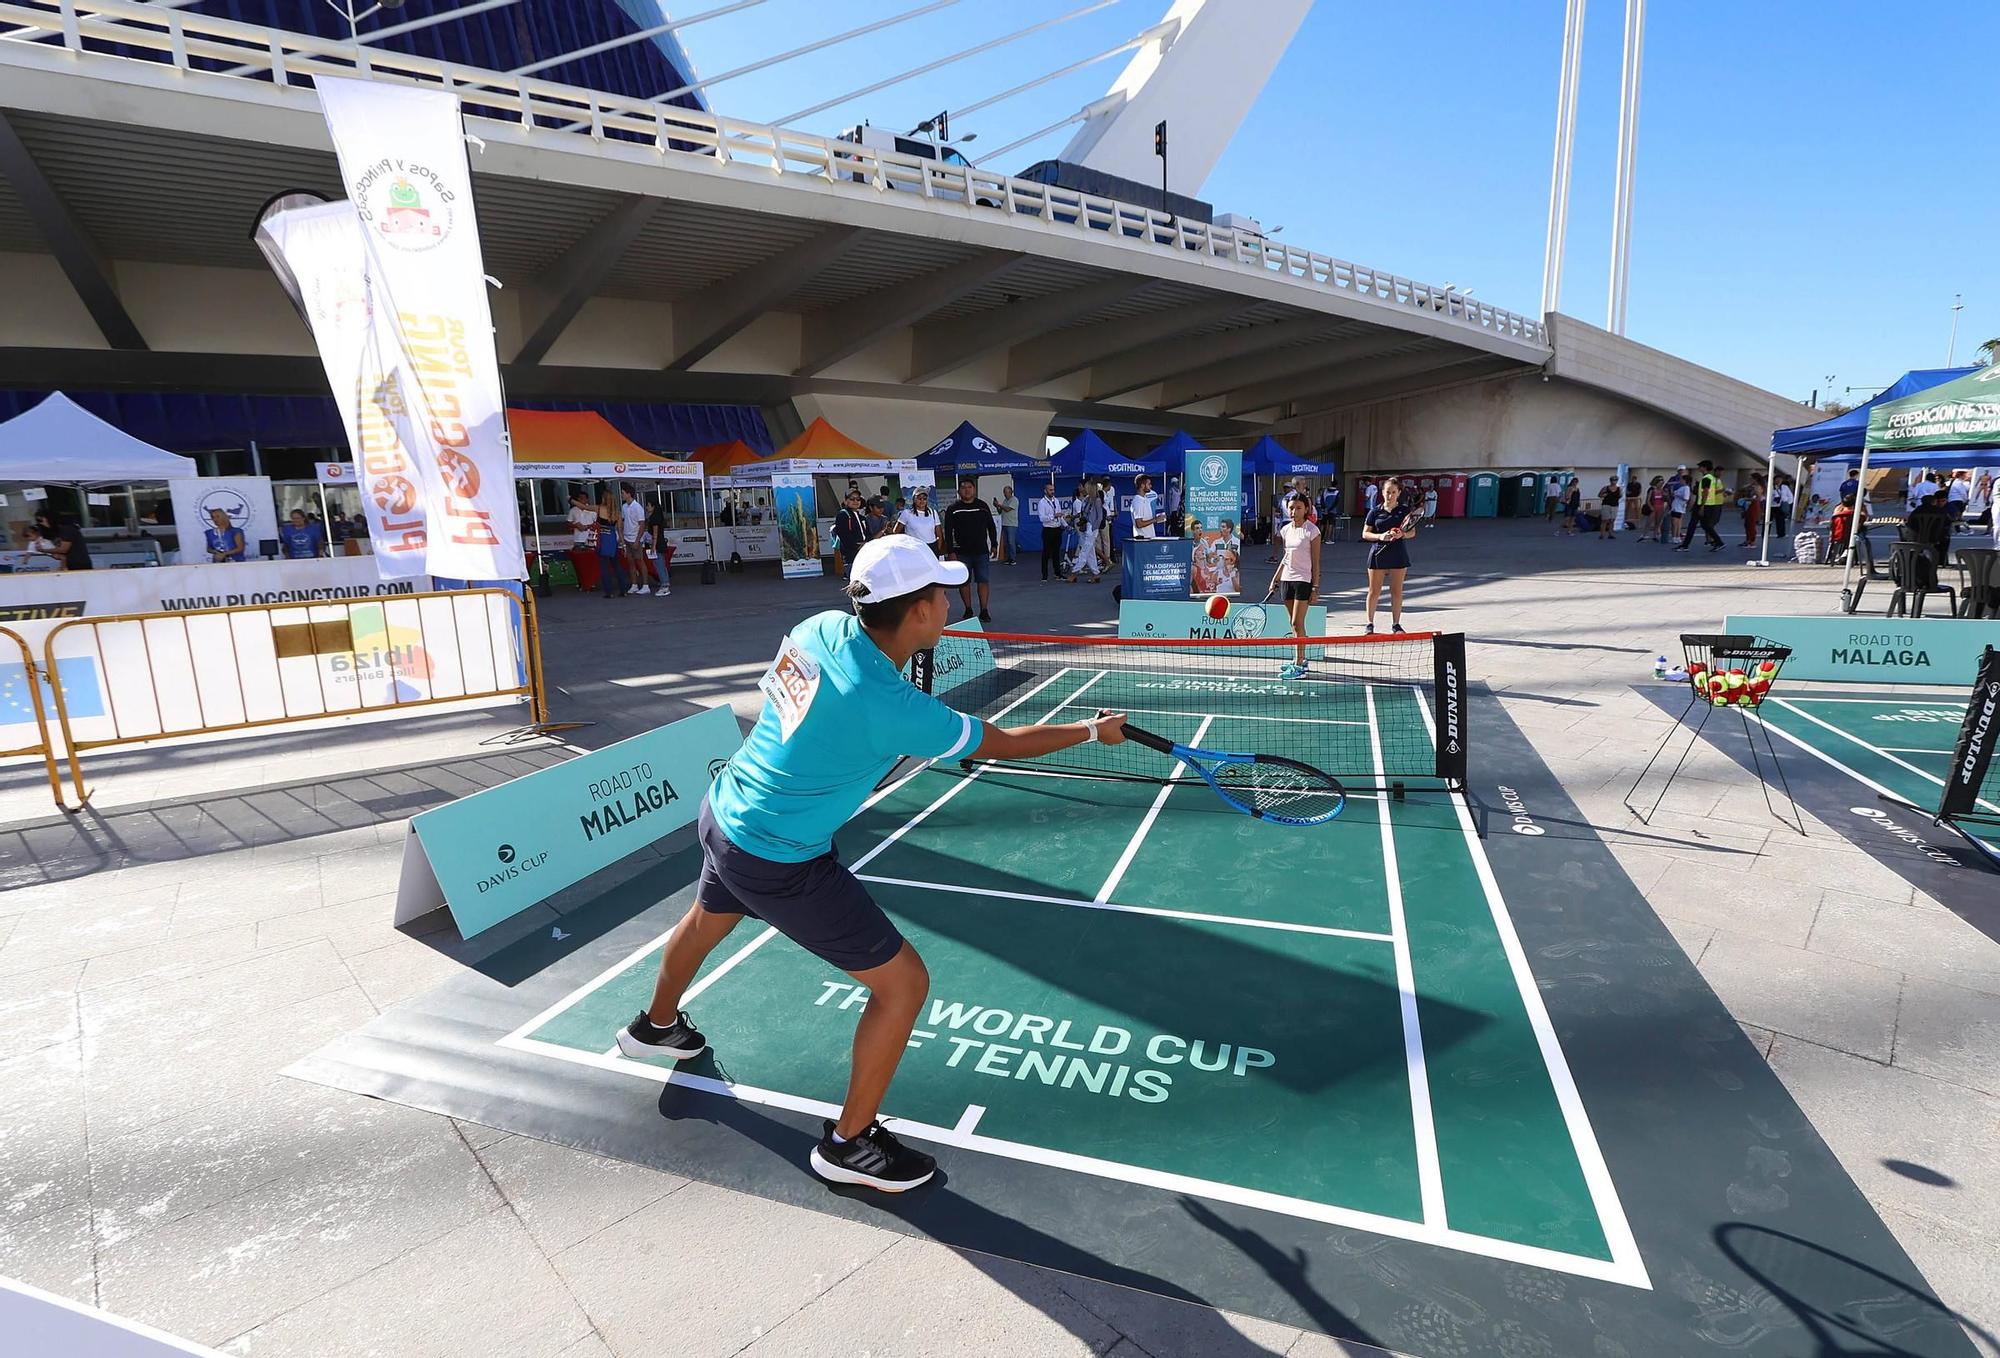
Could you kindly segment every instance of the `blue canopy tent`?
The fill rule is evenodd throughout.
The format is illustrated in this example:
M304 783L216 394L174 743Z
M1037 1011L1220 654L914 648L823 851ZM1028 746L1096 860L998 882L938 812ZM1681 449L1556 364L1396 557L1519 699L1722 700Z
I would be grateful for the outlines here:
M1167 465L1158 448L1137 459L1118 453L1092 431L1085 429L1049 460L1052 474L1110 479L1116 500L1116 512L1112 518L1112 534L1114 546L1130 535L1129 499L1136 489L1136 478L1141 474L1161 476Z
M1246 474L1285 476L1332 476L1337 472L1336 464L1330 461L1315 461L1293 454L1267 434L1245 451L1243 467Z
M999 444L985 435L968 421L964 421L948 436L916 459L918 466L927 470L965 474L1001 474L1034 471L1039 465L1036 460Z

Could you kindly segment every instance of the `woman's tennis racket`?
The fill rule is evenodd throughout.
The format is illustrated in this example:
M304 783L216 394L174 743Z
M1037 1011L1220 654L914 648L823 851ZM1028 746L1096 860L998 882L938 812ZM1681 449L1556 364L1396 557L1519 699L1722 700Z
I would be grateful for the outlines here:
M1303 763L1275 755L1220 752L1185 746L1126 722L1123 728L1126 737L1190 765L1225 803L1254 818L1297 827L1321 825L1340 815L1346 799L1343 785L1329 774Z

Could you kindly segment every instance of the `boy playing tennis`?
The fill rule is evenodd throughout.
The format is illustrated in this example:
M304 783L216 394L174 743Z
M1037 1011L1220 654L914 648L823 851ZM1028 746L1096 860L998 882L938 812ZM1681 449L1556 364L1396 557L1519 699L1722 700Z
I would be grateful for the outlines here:
M833 850L831 840L900 757L1014 760L1038 757L1094 740L1122 742L1124 716L1004 729L959 713L912 685L900 672L914 654L936 646L949 618L948 588L966 583L966 565L943 561L912 535L891 535L866 543L855 555L848 588L855 614L829 610L791 631L761 683L767 698L754 729L707 793L698 821L704 861L695 901L669 937L651 1006L617 1034L617 1047L628 1057L692 1058L707 1046L678 1003L704 960L746 915L753 915L867 988L869 998L857 1025L847 1095L838 1120L826 1121L809 1163L823 1179L899 1193L927 1182L936 1171L933 1157L906 1147L875 1120L928 991L928 974L920 957Z

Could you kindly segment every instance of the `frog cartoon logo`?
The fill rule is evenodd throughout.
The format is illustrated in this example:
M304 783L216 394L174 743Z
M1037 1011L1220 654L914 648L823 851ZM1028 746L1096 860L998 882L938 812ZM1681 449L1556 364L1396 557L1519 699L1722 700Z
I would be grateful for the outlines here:
M449 236L455 218L450 195L431 171L419 166L409 166L392 176L376 172L364 177L359 195L368 221L384 242L406 252L421 252L435 247Z

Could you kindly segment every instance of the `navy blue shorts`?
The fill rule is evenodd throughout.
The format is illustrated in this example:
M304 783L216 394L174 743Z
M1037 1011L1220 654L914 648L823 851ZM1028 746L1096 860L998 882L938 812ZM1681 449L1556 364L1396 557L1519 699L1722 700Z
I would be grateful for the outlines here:
M1291 581L1281 581L1281 597L1284 602L1303 601L1310 603L1314 598L1314 588L1311 582Z
M990 582L990 567L992 559L988 553L968 554L960 553L958 559L968 567L970 579L969 583L985 584Z
M743 915L762 920L806 950L839 969L851 973L869 970L893 960L905 943L903 937L858 879L831 852L803 863L782 863L763 858L737 847L716 824L704 798L697 829L705 857L695 899L708 913Z

